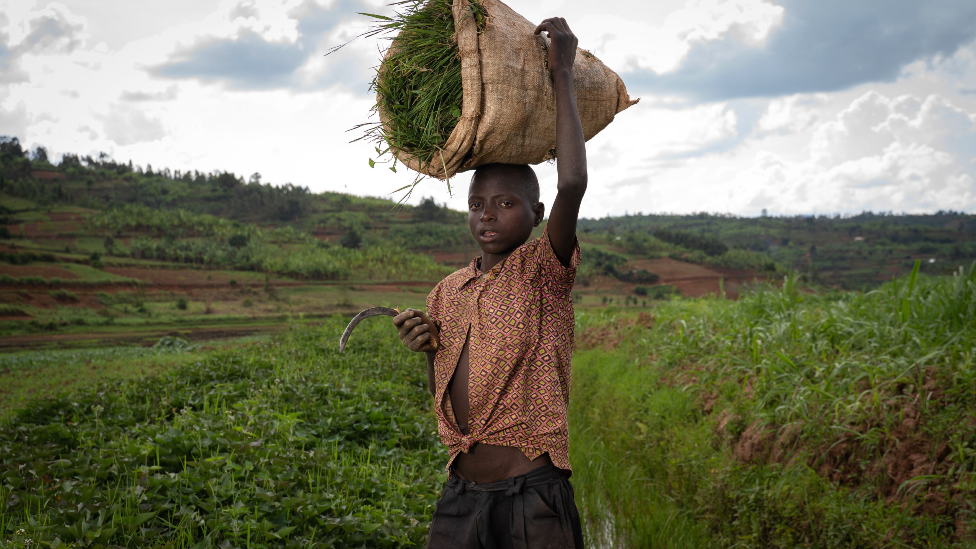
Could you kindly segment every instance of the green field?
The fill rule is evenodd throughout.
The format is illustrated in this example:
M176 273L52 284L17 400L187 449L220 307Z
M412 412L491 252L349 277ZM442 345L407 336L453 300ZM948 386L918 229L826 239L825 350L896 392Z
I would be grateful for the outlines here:
M31 402L8 414L0 436L0 547L215 547L225 543L239 547L397 547L421 544L440 484L446 479L446 453L438 442L426 386L426 372L415 355L401 348L388 324L368 323L340 356L336 344L343 321L338 319L318 328L295 328L269 341L253 343L235 350L182 353L180 348L163 352L155 362L143 354L134 358L167 370L152 377L125 381L110 381L66 395ZM2 359L11 368L31 368L23 357Z
M761 287L739 300L677 298L647 313L610 308L578 314L571 420L573 479L591 547L972 547L976 506L976 274L969 269L950 278L910 277L869 293L805 294L789 279L783 289ZM27 400L6 393L0 440L0 533L11 541L2 547L26 547L26 538L55 546L208 547L226 543L243 547L364 547L421 545L444 472L445 453L437 440L422 360L401 347L387 321L369 322L340 355L335 344L345 319L332 318L320 326L297 326L271 339L223 349L199 349L171 339L153 349L24 353L3 357L0 369L76 379L93 364L104 371L125 362L125 375L95 375L76 383L74 392L62 394L55 384L33 390L47 398Z

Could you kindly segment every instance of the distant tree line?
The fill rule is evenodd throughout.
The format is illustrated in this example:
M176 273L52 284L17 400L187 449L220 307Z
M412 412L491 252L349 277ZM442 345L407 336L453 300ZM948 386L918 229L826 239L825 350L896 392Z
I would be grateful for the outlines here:
M630 267L628 259L624 256L596 248L587 247L581 254L582 259L578 275L584 285L589 285L592 276L608 276L626 282L644 284L654 284L659 280L659 276L644 269L634 269Z
M685 231L665 229L658 229L653 232L653 236L662 241L682 246L691 250L699 250L710 256L716 256L724 254L728 251L728 247L723 242L713 235L700 235Z
M217 170L209 173L191 170L154 169L150 163L145 169L137 165L117 162L104 152L95 157L66 153L57 165L52 164L45 147L38 147L30 154L24 150L16 137L0 136L0 192L44 203L63 202L100 208L108 208L124 204L140 205L154 208L180 208L240 220L271 220L290 221L302 215L307 209L308 188L289 184L277 186L262 182L261 173L252 174L248 180L231 172ZM36 171L55 171L65 175L63 180L40 179L34 175Z

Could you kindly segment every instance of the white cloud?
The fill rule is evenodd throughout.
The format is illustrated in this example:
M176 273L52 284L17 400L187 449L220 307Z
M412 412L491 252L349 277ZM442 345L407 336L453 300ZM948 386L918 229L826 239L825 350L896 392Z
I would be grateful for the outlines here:
M602 10L573 22L574 31L602 37L599 45L589 46L603 61L623 72L636 69L649 69L660 74L675 71L694 45L729 37L750 45L758 46L767 38L771 30L781 23L784 11L782 7L762 0L688 0L683 7L671 12L659 26L638 18L615 14L610 10ZM623 8L616 13L631 10Z
M799 95L799 94L771 100L757 126L760 133L777 133L784 134L800 132L806 129L818 120L818 111L817 107L821 106L825 99L823 93L813 96Z
M12 26L10 34L15 51L19 53L46 54L68 53L83 45L88 36L85 31L87 24L85 18L74 15L64 4L53 2L41 9L29 11L20 23Z
M921 212L939 209L976 210L976 198L972 184L976 171L973 161L976 156L976 116L967 113L937 94L922 98L909 95L890 98L875 92L869 92L857 98L831 120L817 126L813 132L809 158L803 162L789 162L769 153L758 154L753 165L733 182L745 186L760 186L759 201L753 201L753 207L765 206L779 213L801 213L812 211L850 211L866 209Z
M0 135L6 135L18 137L24 135L29 122L29 117L26 106L22 101L8 109L4 107L0 103Z
M149 116L142 111L115 105L104 119L104 131L107 138L123 146L162 139L167 133L161 120Z

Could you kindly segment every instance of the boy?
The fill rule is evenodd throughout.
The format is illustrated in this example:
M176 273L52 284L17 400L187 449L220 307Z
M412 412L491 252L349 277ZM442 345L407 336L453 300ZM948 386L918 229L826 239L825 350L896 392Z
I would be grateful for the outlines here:
M394 319L403 343L412 350L425 352L441 439L450 448L449 479L434 514L428 541L428 548L582 548L581 526L570 483L567 418L574 322L571 292L580 256L575 233L579 209L587 184L585 142L574 93L573 67L578 41L562 17L544 20L534 32L550 34L548 63L554 84L557 110L558 191L543 237L527 243L533 229L543 221L545 208L539 200L539 183L530 166L494 164L477 168L469 187L469 226L482 251L480 258L440 282L427 298L427 311L441 342L436 352L430 342L432 328L416 310L407 310Z

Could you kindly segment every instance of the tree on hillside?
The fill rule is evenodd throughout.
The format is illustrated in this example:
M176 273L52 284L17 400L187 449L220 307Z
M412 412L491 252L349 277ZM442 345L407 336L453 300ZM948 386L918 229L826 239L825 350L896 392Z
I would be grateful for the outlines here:
M218 174L216 178L216 182L219 187L226 190L230 190L234 188L240 184L240 182L235 175L231 172L224 172Z
M422 199L422 200L415 210L417 218L426 221L442 221L445 216L444 208L438 206L432 197L427 197Z
M353 249L361 247L362 243L362 239L359 233L356 228L352 228L341 238L340 243L343 247Z
M260 184L262 176L259 172L256 172L251 175L249 179L249 183Z
M17 180L25 178L31 174L31 166L22 147L17 137L0 136L0 173L7 179Z
M658 229L653 232L653 236L666 242L683 246L689 249L696 250L700 250L711 256L721 255L727 252L728 248L723 242L713 235L699 235L685 231L664 229Z
M244 234L235 234L229 238L228 243L231 247L238 248L242 248L246 246L248 242L248 237Z
M36 163L45 164L49 163L47 150L42 146L37 146L33 152L31 156L32 161Z

